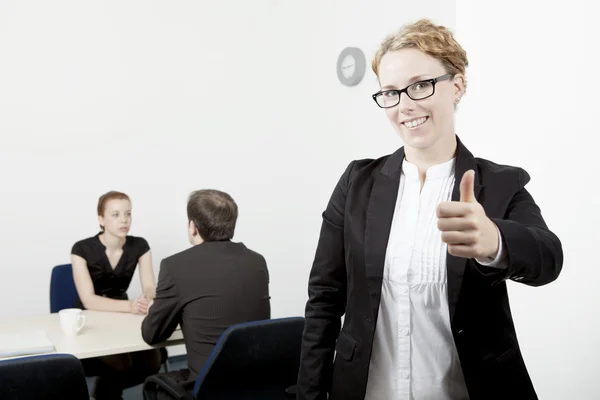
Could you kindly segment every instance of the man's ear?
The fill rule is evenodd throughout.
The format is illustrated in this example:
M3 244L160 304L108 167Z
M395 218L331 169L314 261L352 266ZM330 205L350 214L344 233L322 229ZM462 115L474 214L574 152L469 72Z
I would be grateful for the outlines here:
M192 236L196 236L198 235L198 231L194 222L190 220L188 223L188 229L190 233Z

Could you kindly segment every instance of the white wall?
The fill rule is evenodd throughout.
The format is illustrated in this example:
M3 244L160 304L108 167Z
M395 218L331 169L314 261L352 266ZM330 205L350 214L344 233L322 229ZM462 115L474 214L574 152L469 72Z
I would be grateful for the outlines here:
M152 246L156 273L161 259L187 247L185 199L193 189L212 187L230 192L240 205L240 218L235 238L265 255L270 267L273 316L302 315L307 295L307 278L316 245L323 210L333 187L350 160L359 157L378 157L402 145L369 95L379 89L371 71L359 87L347 88L338 83L335 68L339 52L346 46L360 46L370 60L380 40L392 29L424 15L454 27L455 1L433 0L407 4L392 0L294 2L279 0L202 2L194 1L81 1L5 0L0 3L0 175L0 247L0 316L48 312L49 273L54 265L68 262L72 243L97 232L95 209L98 196L111 189L124 191L132 197L134 220L131 234L145 237ZM139 283L135 277L129 294L139 294Z
M558 280L548 286L535 288L510 282L509 291L515 324L526 362L540 398L546 400L600 400L599 370L600 350L600 331L598 283L600 276L600 265L597 258L599 217L597 191L599 131L593 119L597 113L599 88L597 50L600 36L591 3L580 0L553 3L549 2L505 1L493 3L457 0L457 38L466 49L469 57L468 79L469 87L459 110L457 131L475 153L496 162L523 166L533 177L528 188L540 206L547 223L561 238L565 255L563 271Z
M378 89L371 72L359 86L347 89L337 82L335 68L338 53L346 46L359 46L370 58L384 35L405 22L425 16L454 28L470 59L468 92L459 108L457 132L476 155L526 168L533 178L528 187L540 205L548 224L562 239L565 252L565 270L558 281L542 289L510 284L511 303L523 352L541 399L597 399L600 394L596 379L599 358L596 284L600 274L592 246L600 220L596 211L594 155L599 135L591 124L599 87L594 49L598 42L591 9L583 10L583 1L552 5L509 1L488 9L474 1L327 1L292 2L281 0L203 2L113 1L102 2L5 0L0 3L0 295L0 316L47 312L49 275L53 265L68 262L70 248L76 240L96 233L95 204L100 193L114 189L130 193L134 206L133 234L146 237L153 248L156 272L161 259L186 247L185 197L193 189L213 187L229 191L240 204L240 218L236 238L265 255L271 269L273 317L303 314L307 277L315 248L322 210L338 177L350 159L387 154L402 145L369 95ZM129 294L140 293L137 277Z

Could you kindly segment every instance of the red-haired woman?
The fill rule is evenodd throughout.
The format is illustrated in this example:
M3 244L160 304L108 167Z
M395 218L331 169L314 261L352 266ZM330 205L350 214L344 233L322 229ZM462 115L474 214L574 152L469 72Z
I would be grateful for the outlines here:
M92 237L79 241L73 246L71 254L74 280L79 297L78 303L73 306L84 309L100 311L127 312L146 315L150 301L155 297L155 284L150 247L145 239L128 235L131 225L131 201L125 193L111 191L101 196L98 203L98 216L101 232ZM87 376L98 376L93 396L96 400L111 399L121 399L123 389L142 383L146 377L159 371L160 365L160 351L156 349L131 353L120 354L82 360ZM134 300L129 300L126 294L138 263L140 267L140 277L143 294Z

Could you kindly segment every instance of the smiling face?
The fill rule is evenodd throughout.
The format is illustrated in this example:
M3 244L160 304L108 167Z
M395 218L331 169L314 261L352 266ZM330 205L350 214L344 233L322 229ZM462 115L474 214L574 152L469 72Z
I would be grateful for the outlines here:
M459 73L448 79L441 80L434 84L434 94L421 100L413 100L405 93L400 94L400 102L395 106L385 109L387 117L404 142L405 146L416 150L437 152L454 141L454 114L455 106L464 92L464 76ZM424 80L438 78L447 74L443 64L435 58L415 48L405 48L405 49L389 51L383 55L379 64L378 75L381 90L402 90L408 86ZM419 97L418 92L427 88L428 83L411 86L411 96Z

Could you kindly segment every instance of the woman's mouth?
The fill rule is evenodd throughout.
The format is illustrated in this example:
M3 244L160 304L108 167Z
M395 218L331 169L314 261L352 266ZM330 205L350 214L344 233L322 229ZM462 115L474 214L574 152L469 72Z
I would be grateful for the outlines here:
M428 116L424 117L420 117L407 120L401 123L410 129L413 129L418 127L426 122L429 118Z

